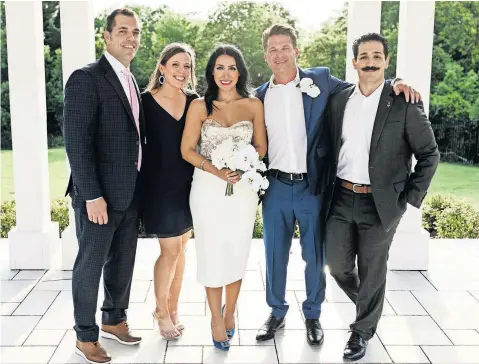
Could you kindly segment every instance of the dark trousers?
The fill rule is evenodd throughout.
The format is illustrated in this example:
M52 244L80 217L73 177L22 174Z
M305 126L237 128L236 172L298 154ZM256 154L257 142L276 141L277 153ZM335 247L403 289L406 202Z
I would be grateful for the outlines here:
M383 228L374 202L372 194L357 194L339 186L335 190L329 215L326 224L326 262L333 277L341 288L356 305L356 321L350 325L351 330L361 335L365 340L369 340L375 333L383 308L386 284L387 264L389 249L398 224L388 231ZM357 270L354 264L357 256Z
M138 232L138 192L135 192L135 196L129 208L125 211L108 211L108 222L105 226L90 222L87 215L86 207L75 208L76 233L79 245L79 251L73 268L72 285L75 324L74 328L78 339L83 342L97 341L99 336L99 328L95 321L97 306L99 284L102 272L104 284L104 299L102 307L102 324L115 325L126 320L126 311L128 307L136 252Z
M273 315L279 318L285 317L289 307L285 299L288 262L296 220L299 226L302 257L306 264L305 271L306 299L301 306L306 319L318 319L321 312L321 305L324 300L325 294L324 252L321 229L325 226L320 221L322 197L311 194L307 180L295 181L281 179L269 176L269 187L262 202L263 210L264 237L266 260L266 294L267 304L271 307Z

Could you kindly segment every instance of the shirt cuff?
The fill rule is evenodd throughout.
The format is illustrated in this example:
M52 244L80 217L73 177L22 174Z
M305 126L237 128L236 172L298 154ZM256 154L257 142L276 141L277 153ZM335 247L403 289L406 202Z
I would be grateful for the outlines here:
M93 202L98 200L102 198L102 196L101 196L97 198L92 200L86 200L86 202Z

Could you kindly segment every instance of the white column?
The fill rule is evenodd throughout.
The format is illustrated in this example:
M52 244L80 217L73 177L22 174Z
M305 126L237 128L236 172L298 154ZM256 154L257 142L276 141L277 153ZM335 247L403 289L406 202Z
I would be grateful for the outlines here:
M396 75L406 81L421 93L426 111L428 115L430 92L434 30L435 1L400 1L400 10L398 34L398 42Z
M16 209L16 227L9 232L10 269L48 269L53 267L53 258L59 247L59 225L50 219L50 204L46 112L46 103L42 3L37 1L7 1L5 5L6 19L11 120Z
M346 80L352 83L356 83L358 79L357 72L353 67L352 63L353 55L352 47L354 40L367 33L373 32L380 33L381 15L381 1L372 1L350 0L348 6L347 44L346 69Z
M429 104L432 59L435 5L434 1L401 1L398 35L397 70L396 74L421 93L426 111L428 114ZM389 268L399 270L427 270L429 261L429 233L421 227L421 211L408 204L408 208L399 226L390 250Z
M63 82L65 84L72 73L77 69L85 66L95 60L95 42L94 19L91 0L86 1L60 1L61 41L62 39L62 60ZM71 270L78 252L78 245L77 240L74 214L70 203L69 212L69 226L62 232L62 270ZM67 159L68 176L70 173L69 163Z

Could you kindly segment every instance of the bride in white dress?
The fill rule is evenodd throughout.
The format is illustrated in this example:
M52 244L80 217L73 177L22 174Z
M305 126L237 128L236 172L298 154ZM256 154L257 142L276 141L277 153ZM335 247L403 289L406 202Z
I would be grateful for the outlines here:
M229 350L229 340L234 334L234 312L242 281L245 274L258 202L258 195L245 185L236 183L241 179L240 173L225 169L218 170L211 162L211 152L226 139L231 138L236 142L242 141L255 147L260 156L266 155L266 133L264 121L263 106L260 100L250 95L248 83L248 73L242 54L236 47L229 45L222 45L215 50L210 57L206 69L207 90L204 98L195 100L191 103L187 116L181 147L183 158L196 167L190 195L190 206L193 219L197 260L197 281L205 287L212 318L212 334L215 347L222 350ZM234 184L234 192L232 196L225 196L227 182ZM226 301L222 308L222 295L224 285Z

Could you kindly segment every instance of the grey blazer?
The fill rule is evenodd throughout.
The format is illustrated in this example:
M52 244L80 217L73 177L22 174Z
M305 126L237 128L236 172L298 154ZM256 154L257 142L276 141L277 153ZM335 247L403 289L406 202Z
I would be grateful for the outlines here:
M381 94L372 134L369 159L369 175L376 207L383 226L387 231L399 220L405 211L408 203L417 208L421 205L439 162L439 152L430 123L424 111L422 103L412 104L406 101L403 94L396 96L390 84L386 83ZM341 140L344 112L348 99L356 86L351 86L330 98L328 110L328 128L331 135L333 162L331 167L330 180L325 199L325 218L329 213L329 209L332 202L337 170L338 160L341 144ZM412 159L413 154L418 162L411 173Z

